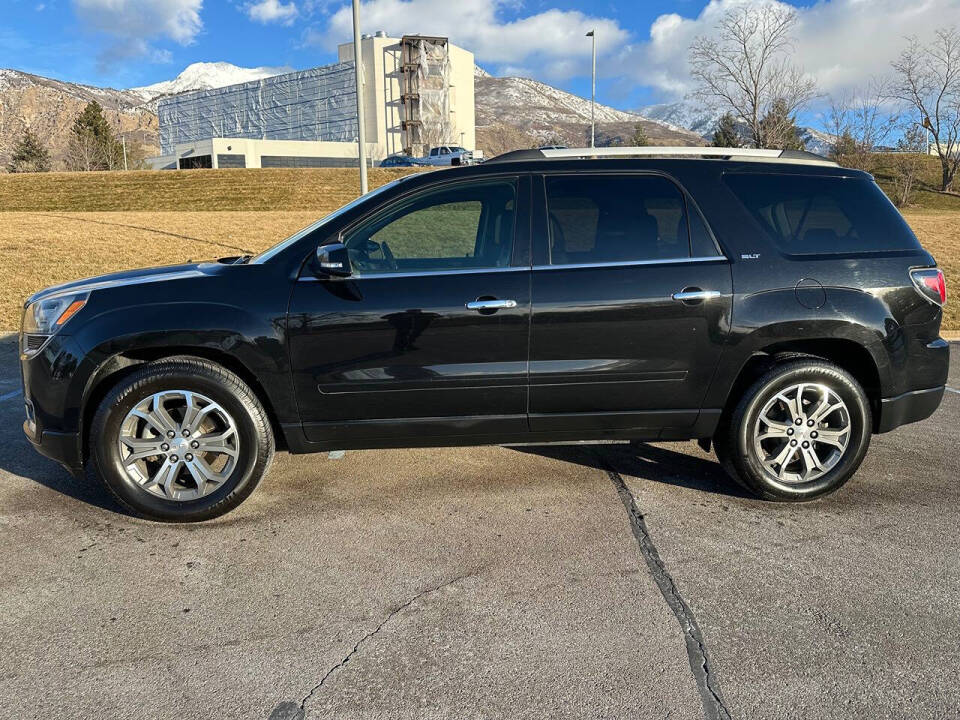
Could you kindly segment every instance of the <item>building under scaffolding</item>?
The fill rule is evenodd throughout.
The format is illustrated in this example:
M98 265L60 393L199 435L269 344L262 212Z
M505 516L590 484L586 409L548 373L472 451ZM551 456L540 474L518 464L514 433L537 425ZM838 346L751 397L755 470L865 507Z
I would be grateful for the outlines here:
M338 47L339 63L221 88L181 94L157 103L162 156L151 161L154 167L172 169L234 167L302 167L357 166L356 91L352 42ZM369 157L376 160L401 152L417 157L440 145L460 145L468 149L475 149L474 63L472 54L438 37L406 36L399 40L379 33L361 39L361 56Z

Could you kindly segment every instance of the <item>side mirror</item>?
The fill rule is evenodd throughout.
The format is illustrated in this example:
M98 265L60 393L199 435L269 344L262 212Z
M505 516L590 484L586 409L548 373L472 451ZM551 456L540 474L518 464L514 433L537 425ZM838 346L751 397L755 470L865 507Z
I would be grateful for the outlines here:
M316 254L317 266L322 274L335 277L349 277L352 273L351 264L349 259L348 250L344 244L338 242L329 244L318 246Z

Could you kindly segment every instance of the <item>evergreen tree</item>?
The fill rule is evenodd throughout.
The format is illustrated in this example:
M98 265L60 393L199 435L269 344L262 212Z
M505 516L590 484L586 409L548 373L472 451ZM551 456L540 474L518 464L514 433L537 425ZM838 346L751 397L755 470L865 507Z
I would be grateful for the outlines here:
M805 145L800 136L800 132L796 125L796 117L790 113L784 100L775 100L767 113L761 120L759 124L760 132L758 147L785 150L805 150Z
M857 143L849 129L845 129L836 139L831 146L830 157L836 162L842 165L846 165L845 159L853 156L857 151Z
M123 150L103 112L103 108L95 101L91 101L77 117L73 123L71 140L68 147L67 160L70 169L83 171L92 170L109 170L122 168Z
M728 112L721 117L712 138L712 146L717 147L731 147L736 148L741 146L742 142L737 127L736 119L732 114Z
M12 156L7 166L8 173L36 172L48 172L50 168L50 157L49 153L40 140L28 127L13 150Z
M641 123L637 123L634 128L634 132L630 141L630 145L636 147L642 147L647 146L650 144L644 128Z

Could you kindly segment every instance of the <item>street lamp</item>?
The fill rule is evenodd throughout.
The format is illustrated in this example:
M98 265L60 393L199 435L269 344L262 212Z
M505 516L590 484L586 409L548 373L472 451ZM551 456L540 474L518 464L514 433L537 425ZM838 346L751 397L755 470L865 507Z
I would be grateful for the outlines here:
M361 41L359 17L359 0L353 0L353 29L356 93L357 100L358 144L358 155L360 174L361 194L367 194L368 188L366 157L366 146L363 83L361 60Z
M592 72L591 95L591 148L595 147L595 105L596 83L596 30L594 29L586 33L586 37L592 38Z

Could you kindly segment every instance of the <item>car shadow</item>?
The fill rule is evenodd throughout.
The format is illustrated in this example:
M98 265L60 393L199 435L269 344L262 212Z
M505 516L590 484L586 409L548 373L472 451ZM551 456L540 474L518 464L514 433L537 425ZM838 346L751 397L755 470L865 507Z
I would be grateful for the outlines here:
M74 478L67 470L36 452L27 440L22 431L23 413L22 397L18 391L19 379L17 338L16 334L0 335L0 398L16 392L0 402L0 471L28 479L54 491L84 503L122 515L129 515L100 483L94 482L85 477Z
M536 445L510 446L513 450L581 465L603 471L607 471L673 486L686 488L730 497L749 498L749 494L729 477L718 462L676 451L661 445L652 445L644 443L619 444L595 443L580 443L571 445Z

